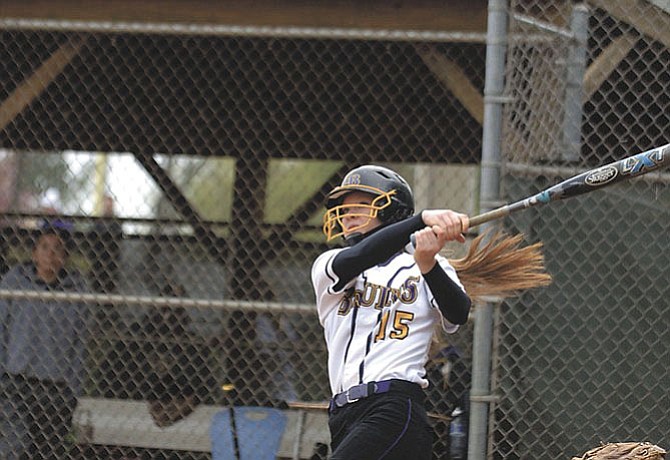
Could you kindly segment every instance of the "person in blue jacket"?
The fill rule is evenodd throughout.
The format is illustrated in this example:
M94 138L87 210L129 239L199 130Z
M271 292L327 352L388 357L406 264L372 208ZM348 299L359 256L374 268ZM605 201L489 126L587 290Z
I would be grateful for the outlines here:
M86 307L79 302L67 300L44 300L37 297L8 297L0 299L0 373L1 377L0 396L0 457L24 459L47 458L64 458L67 447L66 443L82 382L86 327ZM30 261L13 266L0 280L0 290L58 292L81 292L86 290L84 277L66 268L71 238L71 224L58 220L43 223L35 237Z

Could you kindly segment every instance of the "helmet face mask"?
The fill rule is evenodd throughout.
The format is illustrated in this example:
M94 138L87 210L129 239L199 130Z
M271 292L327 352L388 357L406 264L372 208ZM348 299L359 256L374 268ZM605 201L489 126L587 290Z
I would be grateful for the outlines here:
M408 184L399 174L385 167L373 165L364 165L350 171L344 178L340 186L336 187L329 193L323 221L323 231L329 242L339 236L345 236L346 241L355 234L362 235L358 230L364 229L373 219L377 218L382 226L397 222L413 215L414 211L414 203L413 194ZM372 195L374 199L369 205L363 204L351 204L343 205L344 197L354 192L361 192ZM348 228L345 234L342 218L346 215L352 217L364 217L363 223Z
M324 215L323 231L326 236L328 242L347 233L353 233L368 226L372 220L379 216L379 212L387 208L392 205L392 201L391 197L396 193L395 190L388 192L384 192L378 189L374 189L369 193L376 195L370 204L357 203L347 204L338 204L328 209ZM351 218L362 217L363 219L359 224L348 227L345 233L345 226L342 220L345 216ZM357 188L344 193L341 197L343 199L345 195L354 191L361 191Z

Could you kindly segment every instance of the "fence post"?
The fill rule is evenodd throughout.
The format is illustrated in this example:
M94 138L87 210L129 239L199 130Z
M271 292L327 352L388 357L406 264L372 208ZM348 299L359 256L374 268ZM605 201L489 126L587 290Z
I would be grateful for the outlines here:
M480 207L483 212L498 206L500 199L500 171L502 128L502 116L504 84L505 61L507 42L508 4L506 0L489 0L485 80L484 116L482 150L480 194ZM493 319L493 303L485 302L476 306L474 325L471 400L469 430L468 455L469 460L482 460L486 459L489 406L492 397L490 393L492 329Z
M588 8L583 4L578 4L573 7L571 18L571 30L573 35L567 60L566 75L565 110L563 124L563 148L561 154L561 160L569 162L578 161L580 157L581 135L581 128L583 116L583 83L586 66L586 51L588 35Z

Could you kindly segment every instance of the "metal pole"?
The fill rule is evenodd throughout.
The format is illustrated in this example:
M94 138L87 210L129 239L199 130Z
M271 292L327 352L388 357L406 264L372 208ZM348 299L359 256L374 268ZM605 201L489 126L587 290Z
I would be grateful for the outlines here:
M484 33L474 32L415 30L369 29L357 28L259 26L254 25L246 26L218 24L204 24L102 21L56 20L42 19L4 18L0 19L0 29L19 30L27 30L104 33L137 33L183 35L199 35L286 38L368 40L395 41L465 43L483 43L485 39Z
M484 212L500 205L500 180L502 123L505 59L507 45L508 5L506 0L488 0L488 18L484 110L480 195L480 207ZM471 399L469 426L468 460L485 460L487 451L487 429L490 403L493 398L490 392L492 333L493 327L493 303L487 302L476 306L474 327Z
M583 83L586 66L586 59L588 32L588 8L583 4L573 6L571 18L572 41L567 62L566 75L565 109L563 131L563 146L561 157L563 161L574 162L579 160L581 147L581 129L583 114Z
M104 202L104 197L106 193L108 177L107 170L108 172L108 155L103 152L97 152L95 159L95 168L94 191L94 204L95 214L98 216L103 216Z

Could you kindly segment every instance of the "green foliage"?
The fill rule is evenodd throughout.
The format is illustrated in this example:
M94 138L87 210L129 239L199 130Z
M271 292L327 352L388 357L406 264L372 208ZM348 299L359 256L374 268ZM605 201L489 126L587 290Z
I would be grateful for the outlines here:
M274 160L270 162L269 174L265 210L265 223L281 223L286 221L297 208L313 195L332 174L336 172L340 165L339 162L319 160L290 160ZM313 224L318 224L322 216L318 213L308 223Z
M68 167L62 156L57 155L26 153L19 153L20 157L20 174L18 178L18 186L21 191L33 191L41 193L52 187L57 189L62 193L67 189L65 179L68 171Z
M197 169L192 171L187 180L183 180L183 190L186 197L193 205L205 220L228 222L231 220L231 211L233 200L233 190L235 170L234 158L229 157L222 157L203 160Z
M283 223L290 217L292 213L316 192L321 186L339 167L339 162L312 160L282 160L270 160L268 176L266 200L264 209L265 223ZM183 181L184 194L206 220L229 222L232 214L233 190L235 175L234 159L229 157L213 159L206 159L189 179ZM320 222L321 216L318 212L308 223L316 225ZM183 174L179 172L179 176L184 180Z
M62 153L39 153L19 152L19 172L17 183L19 194L25 194L36 197L40 197L49 189L57 189L60 195L60 199L64 209L70 209L76 212L83 196L87 195L92 181L93 163L89 161L85 161L76 164L77 172L71 169L73 164L68 162Z

